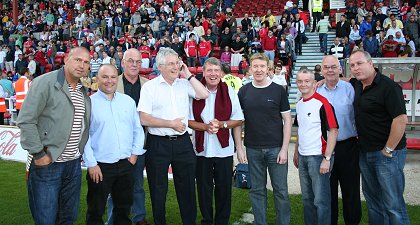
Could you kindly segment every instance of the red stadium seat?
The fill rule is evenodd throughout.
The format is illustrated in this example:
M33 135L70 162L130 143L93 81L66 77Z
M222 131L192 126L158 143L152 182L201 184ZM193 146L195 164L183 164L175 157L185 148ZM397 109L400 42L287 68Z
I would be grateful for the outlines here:
M239 67L237 66L231 66L231 71L233 75L234 73L237 74L239 73Z
M47 64L44 69L44 73L47 73L52 71L52 64Z
M188 67L188 69L194 76L197 72L197 71L196 67Z

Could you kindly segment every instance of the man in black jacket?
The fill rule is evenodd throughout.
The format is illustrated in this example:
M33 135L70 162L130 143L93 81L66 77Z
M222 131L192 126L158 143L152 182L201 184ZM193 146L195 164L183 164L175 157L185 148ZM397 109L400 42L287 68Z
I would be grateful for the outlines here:
M336 37L344 38L345 37L349 37L350 32L351 30L350 25L347 21L347 16L344 14L342 14L339 21L336 26Z

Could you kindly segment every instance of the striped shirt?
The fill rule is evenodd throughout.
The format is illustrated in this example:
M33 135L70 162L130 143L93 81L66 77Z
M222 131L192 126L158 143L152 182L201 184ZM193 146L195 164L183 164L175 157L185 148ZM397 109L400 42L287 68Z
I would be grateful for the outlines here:
M96 59L91 59L90 63L91 67L91 72L98 72L99 68L102 64L103 61L99 58L98 59L94 60Z
M74 90L69 83L69 90L74 108L74 115L72 127L69 139L65 148L63 152L57 160L57 162L64 162L79 158L80 156L79 144L81 137L84 124L83 123L85 112L85 106L83 93L81 92L82 84L79 82Z

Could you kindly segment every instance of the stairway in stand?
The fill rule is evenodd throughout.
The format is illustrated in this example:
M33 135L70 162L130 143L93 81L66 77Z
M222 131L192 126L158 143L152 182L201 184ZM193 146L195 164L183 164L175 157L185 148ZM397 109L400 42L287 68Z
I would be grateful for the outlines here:
M289 93L289 101L291 109L292 118L293 122L296 114L296 107L295 103L297 102L298 94L298 90L296 82L296 75L302 66L306 66L308 69L313 70L316 65L321 63L325 53L320 52L319 37L317 33L305 33L308 38L307 43L302 45L302 56L297 56L292 73L293 77L291 80L291 87ZM327 45L329 49L333 43L335 36L335 32L328 32L328 43ZM292 127L292 136L291 141L294 142L296 141L297 131L297 127Z

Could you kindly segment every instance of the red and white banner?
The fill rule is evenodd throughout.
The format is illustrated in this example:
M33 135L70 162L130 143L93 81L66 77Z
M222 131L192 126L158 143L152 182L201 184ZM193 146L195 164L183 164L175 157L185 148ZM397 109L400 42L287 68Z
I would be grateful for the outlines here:
M0 126L0 158L6 160L12 160L22 162L26 162L27 160L27 151L26 151L21 147L20 142L20 129L16 127L2 126Z

